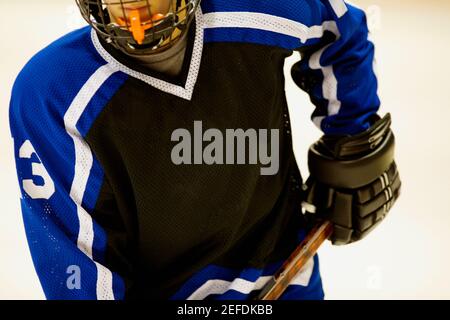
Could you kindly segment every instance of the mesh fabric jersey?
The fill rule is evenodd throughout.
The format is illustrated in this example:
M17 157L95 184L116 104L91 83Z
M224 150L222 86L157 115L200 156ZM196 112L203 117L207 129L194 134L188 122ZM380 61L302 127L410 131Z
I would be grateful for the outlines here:
M369 41L365 15L362 11L341 1L310 0L298 1L210 0L202 2L189 33L189 44L181 74L173 78L144 69L99 38L90 26L77 30L56 41L33 57L18 76L12 92L10 118L20 188L23 217L29 245L35 267L47 298L54 299L249 299L257 293L304 236L304 225L300 213L301 179L293 153L285 94L283 69L285 58L297 50L303 57L292 69L292 76L299 87L309 93L316 108L311 120L324 132L330 134L354 134L369 128L368 118L378 110L377 81L374 71L374 45ZM194 121L202 121L203 129L278 129L280 133L280 169L276 175L266 176L260 174L260 165L175 165L171 160L171 133L180 127L192 131ZM317 255L292 282L281 299L323 299Z

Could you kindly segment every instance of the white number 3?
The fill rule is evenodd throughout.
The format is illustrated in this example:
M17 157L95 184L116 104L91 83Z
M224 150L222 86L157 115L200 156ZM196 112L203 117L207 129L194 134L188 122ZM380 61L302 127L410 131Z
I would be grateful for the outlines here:
M39 159L40 163L36 163L34 162L31 164L32 168L32 172L33 176L41 177L44 181L44 185L36 185L32 179L25 179L22 181L22 185L25 192L33 199L49 199L55 192L55 186L53 181L41 161L30 141L26 140L23 144L19 150L19 157L22 159L31 159L31 157L34 153Z

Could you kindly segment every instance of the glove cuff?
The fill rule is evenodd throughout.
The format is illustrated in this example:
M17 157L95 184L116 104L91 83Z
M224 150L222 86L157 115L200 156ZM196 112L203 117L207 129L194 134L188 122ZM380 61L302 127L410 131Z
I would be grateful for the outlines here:
M308 162L310 173L318 181L336 188L353 189L361 187L370 183L375 180L387 170L394 160L395 138L393 133L390 128L391 120L389 113L384 118L379 120L368 130L360 134L349 137L343 137L339 139L324 136L318 142L311 146L308 155Z

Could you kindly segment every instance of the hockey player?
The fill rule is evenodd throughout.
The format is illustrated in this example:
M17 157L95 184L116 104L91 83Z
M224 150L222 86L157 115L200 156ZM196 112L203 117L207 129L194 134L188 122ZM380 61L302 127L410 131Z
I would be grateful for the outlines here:
M47 298L52 299L247 299L253 298L306 234L306 224L301 213L301 202L312 217L330 219L336 226L331 240L336 244L347 244L361 239L381 221L399 194L400 182L393 158L394 141L389 116L378 118L377 80L373 70L374 45L369 41L365 15L362 11L340 0L263 0L151 0L76 0L83 16L91 25L64 36L34 56L18 76L13 89L10 108L10 120L22 197L21 202L27 236L35 267ZM228 129L279 129L279 169L275 174L261 175L260 164L175 164L170 157L174 146L172 135L178 128L193 129L195 121L202 121L203 128L224 132ZM311 118L325 134L310 150L310 175L304 191L292 148L289 119L284 90L283 63L295 51L300 51L302 58L291 71L297 84L310 95L316 109ZM324 298L316 255L291 283L281 299L320 299Z

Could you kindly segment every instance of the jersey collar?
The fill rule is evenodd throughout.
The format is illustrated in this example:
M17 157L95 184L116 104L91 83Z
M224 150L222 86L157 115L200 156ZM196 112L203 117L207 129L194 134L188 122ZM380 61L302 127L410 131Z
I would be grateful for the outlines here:
M91 31L91 37L94 47L103 59L113 68L140 80L162 91L179 97L187 100L191 100L199 72L202 57L204 38L204 26L203 15L200 5L196 11L195 20L195 37L191 55L190 56L189 70L184 85L175 84L171 82L143 73L127 66L120 62L105 49L100 40L97 33L93 28Z

